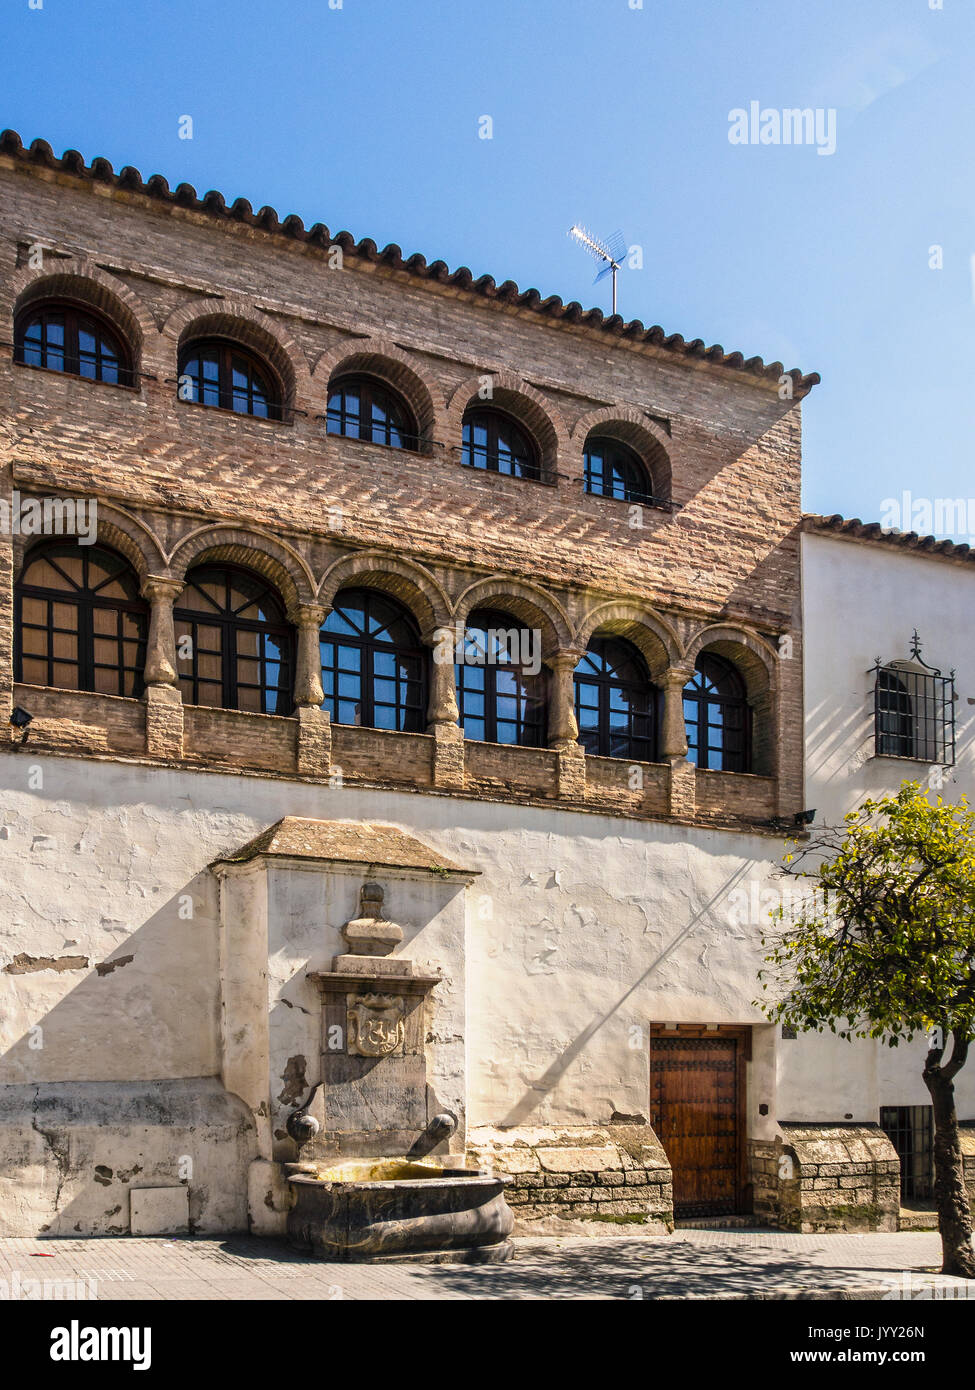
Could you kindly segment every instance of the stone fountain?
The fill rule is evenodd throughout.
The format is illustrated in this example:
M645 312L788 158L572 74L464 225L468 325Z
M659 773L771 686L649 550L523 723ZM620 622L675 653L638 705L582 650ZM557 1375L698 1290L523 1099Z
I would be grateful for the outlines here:
M332 1261L498 1262L511 1258L513 1217L504 1197L504 1180L485 1170L465 1167L464 1155L444 1152L458 1121L452 1113L439 1111L427 1080L426 1043L441 975L418 973L412 960L393 954L403 941L403 930L383 915L384 891L376 882L361 888L359 914L341 929L347 950L333 958L331 971L309 973L321 997L321 1081L288 1121L286 1129L299 1148L299 1160L285 1166L294 1201L286 1221L290 1244Z

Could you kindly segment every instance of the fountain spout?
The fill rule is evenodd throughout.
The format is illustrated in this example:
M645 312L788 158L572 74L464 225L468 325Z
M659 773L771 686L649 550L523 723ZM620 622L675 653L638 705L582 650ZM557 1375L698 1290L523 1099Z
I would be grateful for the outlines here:
M457 1118L449 1112L443 1112L434 1116L406 1154L407 1159L416 1159L426 1156L440 1143L447 1139L457 1129Z

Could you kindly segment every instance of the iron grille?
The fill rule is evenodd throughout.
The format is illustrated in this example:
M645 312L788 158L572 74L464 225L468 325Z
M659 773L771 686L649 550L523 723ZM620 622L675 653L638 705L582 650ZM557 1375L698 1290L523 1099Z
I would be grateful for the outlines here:
M952 767L955 762L955 699L954 670L947 676L921 660L920 642L916 630L913 635L911 659L883 664L878 656L873 670L875 675L874 692L875 754Z
M901 1200L927 1201L931 1199L933 1191L933 1115L932 1106L889 1106L880 1108L880 1126L891 1140L900 1161Z

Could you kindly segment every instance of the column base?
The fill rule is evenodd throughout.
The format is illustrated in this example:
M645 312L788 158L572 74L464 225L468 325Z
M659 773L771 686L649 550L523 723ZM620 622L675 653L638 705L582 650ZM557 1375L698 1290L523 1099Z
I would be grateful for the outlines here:
M434 737L433 783L436 788L451 790L462 790L465 782L464 733L456 723L434 723L428 730Z
M683 818L694 817L696 810L696 766L685 757L670 757L666 759L670 768L669 800L668 809L671 815Z
M586 787L586 773L585 750L577 741L565 741L552 745L553 751L557 752L557 778L558 794L559 798L578 799L584 798Z
M183 740L184 728L183 705L180 691L173 685L154 685L147 688L144 697L146 708L146 751L148 755L169 759L180 759L183 755Z
M329 712L314 706L299 706L296 711L298 722L298 735L296 761L297 773L311 776L329 776L331 769L331 756L332 746L330 717Z

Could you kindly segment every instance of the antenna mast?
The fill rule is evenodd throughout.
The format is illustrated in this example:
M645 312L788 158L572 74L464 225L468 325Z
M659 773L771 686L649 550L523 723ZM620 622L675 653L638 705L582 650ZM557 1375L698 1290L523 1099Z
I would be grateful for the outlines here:
M585 228L577 224L570 228L568 234L581 244L597 261L602 263L602 269L598 272L594 283L598 283L609 273L612 277L612 314L617 315L617 274L625 257L626 246L621 232L615 232L606 243L595 237Z

